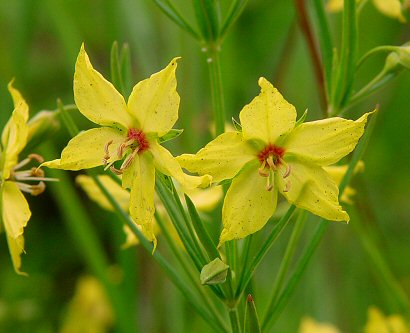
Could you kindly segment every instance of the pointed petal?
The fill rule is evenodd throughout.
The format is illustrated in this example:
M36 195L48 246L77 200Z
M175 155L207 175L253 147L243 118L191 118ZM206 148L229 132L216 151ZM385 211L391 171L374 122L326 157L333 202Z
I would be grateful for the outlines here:
M155 236L153 231L154 215L155 210L154 205L155 179L155 169L152 155L148 152L138 155L136 155L132 163L123 173L123 187L130 189L130 197L129 208L130 214L135 223L141 226L142 231L147 238L152 241L155 241Z
M100 128L94 128L83 132L71 139L66 147L62 150L61 158L43 163L41 166L46 166L50 168L54 168L68 170L78 170L96 167L97 166L103 165L103 159L105 155L105 147L109 141L113 142L108 146L110 157L110 162L113 161L118 160L117 151L118 145L125 140L126 134L120 130L107 127L102 127Z
M220 238L219 246L225 242L234 239L241 239L261 229L266 224L268 220L273 214L276 208L277 202L277 190L275 186L271 191L267 191L266 186L266 178L259 175L256 164L251 167L247 167L234 178L225 198L222 215L223 225L223 229Z
M212 182L216 183L226 179L230 179L234 177L246 163L254 159L257 159L257 149L251 146L242 138L242 134L238 132L228 132L220 135L209 143L196 154L184 154L177 157L177 159L181 166L191 172L202 174L208 174L212 176Z
M339 190L335 183L327 173L320 167L309 163L294 160L287 161L291 168L291 172L287 178L281 177L285 170L280 170L275 173L275 183L279 185L279 190L289 202L296 205L297 207L305 209L328 220L335 221L349 221L349 217L340 205L338 201ZM284 192L285 187L289 189L288 192Z
M138 119L140 125L142 130L147 133L153 132L161 136L165 135L174 125L178 117L178 111L180 98L176 90L177 83L175 73L178 58L174 58L167 67L159 72L154 74L149 78L142 81L135 85L128 101L128 109L132 116Z
M80 185L85 192L87 193L88 197L99 205L104 209L111 211L115 211L113 207L95 182L91 177L84 175L80 175L76 177L76 183ZM124 189L118 184L109 176L105 175L99 175L98 177L101 182L104 186L111 194L115 199L123 210L127 212L129 208L130 195L128 191Z
M8 85L9 91L13 98L14 105L14 109L12 114L2 133L2 143L5 148L3 158L4 164L2 168L3 170L3 176L6 180L10 175L10 169L17 164L18 158L18 154L22 151L25 146L27 141L28 131L27 121L29 114L29 110L27 104L17 89L12 86L12 81Z
M297 114L294 106L287 102L273 85L264 78L260 78L258 82L261 88L261 93L242 109L239 116L243 132L243 138L246 140L254 139L263 141L265 143L276 143L279 138L283 136L294 128Z
M109 82L98 72L94 69L82 44L76 63L74 78L74 96L75 102L80 112L91 121L102 126L118 127L124 129L133 127L134 121L127 111L126 103L122 95L117 91L113 85Z
M401 22L406 22L406 20L402 13L402 5L400 1L401 0L373 0L373 2L375 6L380 12L389 17L397 19Z
M287 155L293 155L300 159L320 165L325 166L335 163L352 151L355 147L358 141L364 132L365 125L368 117L371 113L365 113L362 117L355 121L341 118L330 118L302 124L293 130L287 137L284 146Z
M224 193L223 192L222 186L216 185L218 186L211 186L205 189L197 188L190 190L186 191L186 193L190 198L194 204L198 211L205 212L211 211L218 204L222 198Z
M161 172L166 175L174 177L181 185L183 188L190 189L198 187L205 187L209 186L212 178L208 175L198 176L194 176L188 175L183 172L181 167L176 158L172 156L170 152L156 142L150 143L150 150L154 158L155 169L156 168Z
M2 209L3 207L2 217L7 237L10 253L15 270L19 274L25 274L20 271L21 265L21 260L20 256L23 251L24 253L24 242L23 233L31 214L27 201L14 182L7 181L3 184L2 203Z

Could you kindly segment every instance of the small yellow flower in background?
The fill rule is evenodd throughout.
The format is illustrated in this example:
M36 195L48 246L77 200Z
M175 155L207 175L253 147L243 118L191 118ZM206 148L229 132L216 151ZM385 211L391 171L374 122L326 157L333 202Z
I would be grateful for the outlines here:
M368 318L367 323L364 329L364 333L410 333L410 327L408 323L406 323L402 316L398 315L385 316L380 310L375 307L370 307L368 311Z
M407 21L403 15L402 11L407 9L408 4L406 5L401 3L400 0L373 0L374 6L383 14L387 16L398 20L403 23ZM343 10L343 6L344 0L329 0L326 6L328 11L335 12ZM364 0L357 0L357 3L359 3Z
M110 304L107 299L102 286L98 280L90 276L83 276L77 283L75 294L69 305L63 324L59 332L62 333L83 333L87 332L92 333L100 333L109 332L114 320L113 312Z
M348 169L348 165L339 165L337 166L328 166L323 168L330 176L337 185L339 186L342 180ZM353 204L351 197L355 196L356 190L348 186L347 186L344 191L340 199L340 201L341 201L348 204ZM359 161L355 167L353 173L354 174L365 171L364 170L364 165L363 161Z
M308 317L304 317L306 318L303 318L299 328L299 333L341 333L336 327L330 324L324 323L320 323Z
M190 197L198 211L205 212L212 210L218 203L223 196L223 192L221 186L212 186L205 189L197 189L185 190L188 196ZM80 185L90 198L104 209L111 211L115 210L109 202L91 177L84 175L76 176L76 182ZM130 193L122 188L110 177L106 175L99 175L99 179L104 186L115 198L123 210L128 211L130 198ZM123 246L125 248L135 245L139 243L138 239L132 231L127 225L124 225L124 232L126 235L126 240ZM169 220L168 214L166 212L165 208L159 200L154 200L157 211L164 220ZM154 229L154 233L157 233L158 229L155 224Z
M122 176L122 186L131 190L129 206L130 215L141 228L148 239L155 242L155 236L153 230L155 173L156 169L165 174L173 177L185 188L192 188L209 185L210 176L196 177L184 174L176 159L163 147L159 144L158 139L170 131L178 118L178 111L180 98L176 90L177 81L175 75L177 64L177 58L173 59L166 68L135 85L127 103L115 87L92 67L83 45L77 59L74 77L74 98L79 111L90 120L101 127L88 130L79 134L71 140L62 152L60 159L44 163L47 167L69 170L77 170L91 168L103 165L108 169ZM115 167L114 162L123 160L121 167Z
M44 172L40 169L34 167L27 170L20 170L25 166L34 160L40 163L43 162L42 157L36 154L32 154L18 163L18 156L26 145L29 132L29 128L27 124L30 109L18 90L12 87L12 81L8 86L9 91L12 96L14 104L14 109L12 114L2 133L0 151L0 198L1 216L0 231L4 230L6 234L10 253L15 271L19 274L27 275L21 271L21 255L24 250L24 240L23 233L31 214L27 201L22 192L25 192L35 196L43 192L45 188L45 181L55 179L50 179L44 178ZM29 184L34 181L37 184Z
M349 221L349 216L338 203L338 188L323 167L334 164L353 150L363 133L369 112L355 121L338 118L333 118L296 125L296 109L283 98L281 94L263 77L259 81L262 93L242 109L239 116L243 132L228 132L220 135L195 155L185 153L177 158L181 166L192 172L211 175L214 183L227 179L233 179L225 198L222 215L223 227L220 244L229 240L243 238L261 229L276 210L278 191L292 204L332 221Z

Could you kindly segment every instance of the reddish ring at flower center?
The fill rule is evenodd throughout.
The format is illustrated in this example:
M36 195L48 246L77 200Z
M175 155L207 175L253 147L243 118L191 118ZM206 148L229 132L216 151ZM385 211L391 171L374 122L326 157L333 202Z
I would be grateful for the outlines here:
M134 128L130 128L128 131L127 136L128 140L132 140L137 143L138 147L138 153L140 154L147 150L149 147L149 143L144 133L140 130L138 130Z
M272 157L273 161L276 166L280 165L284 155L285 151L285 149L281 147L276 146L272 144L267 145L262 151L261 150L257 156L260 162L262 163L266 162L269 158L270 157Z

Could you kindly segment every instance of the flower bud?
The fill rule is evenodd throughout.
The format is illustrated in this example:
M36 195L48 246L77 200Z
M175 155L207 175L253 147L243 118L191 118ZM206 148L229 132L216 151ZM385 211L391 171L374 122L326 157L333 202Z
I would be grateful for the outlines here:
M212 285L217 284L224 283L226 279L229 267L228 265L227 265L222 261L218 258L216 258L208 264L203 267L201 271L200 278L201 284L204 285Z

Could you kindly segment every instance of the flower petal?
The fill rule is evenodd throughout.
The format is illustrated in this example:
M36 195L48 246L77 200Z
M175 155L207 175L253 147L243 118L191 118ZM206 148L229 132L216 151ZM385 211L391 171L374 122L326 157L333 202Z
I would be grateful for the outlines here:
M225 242L230 240L243 238L261 229L266 224L268 220L273 214L276 208L277 202L277 189L275 186L270 192L266 188L266 178L259 175L256 164L251 166L247 167L234 178L225 198L222 215L223 229L220 237L219 246Z
M134 125L134 121L127 111L126 103L122 95L117 91L113 85L109 82L98 72L94 69L82 44L76 63L74 78L74 96L75 102L80 112L91 121L102 126L107 126L116 127L124 129L130 128Z
M198 211L204 212L211 211L219 202L223 196L223 191L222 186L216 185L218 186L211 186L205 189L196 188L186 191L186 193L190 198L194 204Z
M328 220L335 221L349 221L349 215L343 210L338 201L339 190L335 183L327 173L320 167L310 163L302 162L295 160L287 161L291 168L291 172L287 178L281 177L285 170L279 170L275 174L275 183L279 185L279 190L290 203L294 204L298 207L305 209ZM288 192L283 191L288 188Z
M110 202L107 199L93 179L91 177L84 175L80 175L76 177L76 183L80 185L85 192L87 193L88 197L99 205L105 210L114 211L114 209ZM99 175L98 177L101 182L104 186L116 200L120 206L124 211L128 211L129 207L130 195L128 191L124 189L118 184L109 176L105 175Z
M167 67L159 72L154 74L149 78L138 83L134 87L128 101L128 109L132 116L138 119L140 125L142 130L147 133L158 133L159 137L165 135L174 125L178 117L178 111L180 98L176 90L177 83L175 73L178 58L174 58Z
M406 20L402 13L402 5L400 1L398 0L373 0L373 2L376 8L383 14L392 18L398 19L398 20L403 23L407 21Z
M174 177L181 185L184 189L190 189L198 187L205 187L209 186L212 178L208 175L198 176L194 176L188 175L183 172L181 167L176 158L172 156L170 152L156 142L152 142L154 143L150 143L150 150L154 158L154 162L155 166L158 170L166 175Z
M31 214L28 204L24 196L14 182L7 181L3 183L2 202L2 206L3 210L2 215L3 222L7 236L10 253L15 270L19 274L25 275L20 271L21 265L21 260L20 256L23 251L24 253L24 242L23 233Z
M297 114L294 106L286 101L276 88L273 87L271 83L264 78L260 78L258 82L261 88L261 93L242 109L239 116L243 132L243 138L246 140L254 139L263 141L265 143L276 143L279 138L287 133L294 128Z
M365 114L356 121L339 118L330 118L302 124L294 129L287 137L284 146L286 155L293 155L300 159L324 166L330 165L335 163L352 151L355 147L358 141L364 132L364 128L368 117L372 112Z
M208 174L212 176L212 182L216 183L226 179L231 179L238 173L245 164L253 159L257 159L257 150L243 140L241 132L228 132L220 135L209 143L196 154L184 154L177 157L177 159L181 166L191 172L202 174Z
M126 134L120 130L107 127L102 127L100 128L95 128L82 132L70 140L66 147L62 150L61 158L43 163L41 166L46 166L50 168L53 168L69 170L78 170L96 167L97 166L103 165L103 159L105 155L105 147L111 140L112 142L108 147L110 158L109 162L118 160L117 151L118 145L124 141L126 137Z
M130 197L129 208L130 214L135 223L141 226L142 231L149 241L155 241L155 237L153 229L155 207L154 206L155 178L155 169L152 155L148 152L136 155L131 165L123 171L123 188L130 188Z
M11 168L18 163L18 155L26 145L28 133L28 129L27 122L29 114L29 110L27 104L17 89L12 86L12 81L8 85L9 91L13 98L14 105L14 109L12 114L2 133L2 144L4 148L3 157L3 178L5 179L9 178Z

